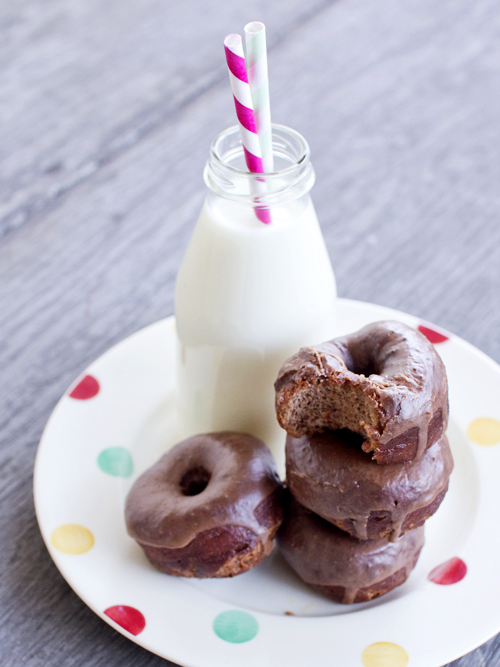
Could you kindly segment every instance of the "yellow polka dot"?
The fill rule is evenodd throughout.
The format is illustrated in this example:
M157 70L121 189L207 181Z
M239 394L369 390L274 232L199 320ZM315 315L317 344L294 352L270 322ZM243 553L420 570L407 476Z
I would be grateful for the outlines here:
M77 524L68 524L57 527L53 532L51 536L51 542L54 548L63 553L71 555L80 555L89 551L94 546L94 538L92 533L86 528Z
M407 667L409 660L408 655L404 649L397 644L386 642L379 642L370 645L364 649L361 658L364 667Z
M484 417L475 420L471 422L467 430L467 434L470 440L475 443L480 445L487 446L495 445L500 443L500 421L496 419Z

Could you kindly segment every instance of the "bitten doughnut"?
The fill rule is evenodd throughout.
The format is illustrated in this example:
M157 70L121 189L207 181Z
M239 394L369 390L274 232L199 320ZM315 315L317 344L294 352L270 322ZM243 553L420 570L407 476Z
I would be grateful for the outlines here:
M453 469L453 459L446 436L442 436L434 446L427 450L421 460L387 466L376 465L360 446L361 437L349 431L339 429L297 439L287 435L286 450L286 466L288 487L298 502L339 528L362 540L386 538L395 540L408 531L421 525L437 510L447 491L449 477Z
M280 425L295 438L322 431L346 428L364 436L363 449L372 452L374 460L383 464L398 463L421 458L427 448L437 442L446 428L448 419L447 379L443 363L430 342L419 332L404 324L394 321L385 321L368 325L356 333L315 346L303 348L283 364L275 384L277 417Z
M249 435L231 432L219 432L194 436L178 444L169 451L152 467L140 476L132 487L126 500L125 515L128 532L139 544L152 564L168 574L187 577L230 577L245 572L260 562L272 550L274 536L283 518L281 499L282 486L271 453L263 442Z
M337 602L348 604L367 601L385 594L406 581L417 560L424 542L424 527L417 528L407 533L394 544L386 539L372 540L357 540L300 505L293 497L289 496L285 519L277 537L280 550L285 559L303 581L315 589Z

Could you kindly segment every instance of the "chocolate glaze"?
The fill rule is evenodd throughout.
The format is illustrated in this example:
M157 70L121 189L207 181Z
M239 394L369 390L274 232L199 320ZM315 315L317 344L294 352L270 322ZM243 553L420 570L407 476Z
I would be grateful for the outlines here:
M453 460L446 436L444 436L417 461L386 466L376 465L360 446L361 436L345 430L339 430L304 436L298 439L287 435L286 450L287 483L292 493L301 504L330 522L360 539L373 539L387 536L393 541L409 530L423 523L437 509L447 490L449 477L453 469Z
M389 538L391 542L397 539L398 529L394 527L393 517L385 512L370 512L367 524L361 524L361 532L359 522L352 519L336 520L335 525L355 537L360 538L360 534L366 534L367 539ZM399 533L400 537L410 530L420 526L437 511L448 490L448 483L446 485L435 497L429 504L421 508L416 509L408 513L404 518Z
M232 525L210 529L199 533L186 547L174 549L163 547L155 547L141 544L148 559L157 568L171 575L177 576L203 578L210 577L230 577L244 572L260 562L272 549L272 541L262 542L250 529Z
M448 417L447 379L443 363L430 342L421 333L402 323L394 321L372 323L358 332L316 346L303 348L283 364L275 384L277 417L280 424L290 435L296 437L330 429L347 428L363 435L365 451L374 451L373 458L380 463L397 463L421 458L428 447L438 440L446 428Z
M275 530L281 519L281 507L276 494L282 488L272 455L263 442L249 435L231 432L219 432L194 436L180 443L167 452L159 461L136 480L126 500L125 515L128 533L144 547L165 547L169 549L185 548L201 532L228 526L238 526L249 530L261 543L269 540L269 525ZM274 518L269 518L269 511L263 511L263 506L275 512Z
M303 507L290 494L284 522L278 532L277 539L279 547L285 559L303 581L319 590L323 587L333 588L331 597L338 599L338 593L341 588L341 601L347 604L373 598L402 583L409 575L415 564L424 542L424 528L420 527L407 533L394 544L386 539L376 540L357 540ZM388 578L392 578L390 589L387 584ZM357 595L362 590L362 596Z
M369 601L385 594L405 582L409 575L409 571L414 568L419 557L420 551L415 554L413 563L407 566L401 568L393 574L374 584L358 589L353 600L346 598L345 588L341 586L326 586L315 584L310 584L314 589L337 602L348 604L351 603L357 603Z

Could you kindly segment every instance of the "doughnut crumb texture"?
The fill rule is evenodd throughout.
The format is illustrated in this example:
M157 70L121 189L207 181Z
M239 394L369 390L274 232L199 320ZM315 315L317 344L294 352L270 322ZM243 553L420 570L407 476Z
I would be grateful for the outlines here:
M401 463L421 459L425 451L440 439L446 428L448 420L448 390L446 374L443 363L433 346L420 332L402 323L394 321L384 321L371 324L357 332L319 345L303 348L283 364L275 384L277 420L288 434L296 438L328 430L347 429L363 437L363 450L371 453L374 460L381 464Z
M125 517L128 532L138 543L151 563L160 570L170 575L188 577L231 577L247 571L262 561L272 550L276 532L283 519L282 496L282 485L271 453L263 442L249 435L231 432L218 432L194 436L176 445L135 481L126 500Z

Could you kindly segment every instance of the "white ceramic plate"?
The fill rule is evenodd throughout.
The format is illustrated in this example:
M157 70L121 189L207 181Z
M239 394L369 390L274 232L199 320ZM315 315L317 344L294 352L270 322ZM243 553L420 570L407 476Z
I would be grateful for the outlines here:
M497 528L500 499L500 447L490 446L500 442L500 367L467 342L428 325L447 368L450 388L451 421L448 432L456 464L448 493L438 513L427 522L425 546L415 571L404 585L377 601L348 607L331 602L304 586L276 553L250 572L230 580L189 580L170 577L153 570L134 541L127 536L123 516L124 499L133 481L176 441L174 380L175 324L171 317L133 334L94 362L59 401L44 431L36 461L34 486L37 517L46 545L59 570L78 595L106 622L146 649L187 667L303 667L307 665L336 665L347 667L409 667L438 667L474 649L500 630L500 532ZM395 318L416 327L423 324L409 315L366 303L339 300L339 334L351 332L372 321ZM446 586L429 580L430 571L453 558L433 579L458 582Z

